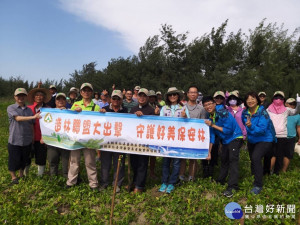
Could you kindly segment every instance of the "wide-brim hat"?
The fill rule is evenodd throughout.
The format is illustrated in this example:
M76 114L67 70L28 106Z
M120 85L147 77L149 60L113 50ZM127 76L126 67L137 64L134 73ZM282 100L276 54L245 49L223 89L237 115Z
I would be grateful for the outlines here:
M45 97L44 102L46 103L50 101L52 96L51 95L48 89L42 88L36 88L31 90L30 90L28 94L28 101L31 103L35 102L34 101L34 97L37 92L41 92L45 94Z
M167 99L168 95L176 93L174 94L178 94L180 99L184 96L183 95L182 91L179 90L175 87L171 87L171 89L170 87L165 95L165 99Z

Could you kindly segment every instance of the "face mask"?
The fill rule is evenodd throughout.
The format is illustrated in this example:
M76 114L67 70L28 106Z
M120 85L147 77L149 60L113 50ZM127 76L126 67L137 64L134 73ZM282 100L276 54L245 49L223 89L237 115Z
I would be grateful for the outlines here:
M237 100L231 100L230 99L229 104L235 106L237 104Z
M283 103L284 101L280 99L274 99L273 102L275 106L279 106L283 105Z

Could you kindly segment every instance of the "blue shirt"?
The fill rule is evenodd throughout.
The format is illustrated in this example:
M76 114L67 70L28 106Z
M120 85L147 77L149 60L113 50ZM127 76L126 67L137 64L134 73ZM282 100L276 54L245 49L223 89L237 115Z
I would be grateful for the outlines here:
M267 111L265 110L264 106L259 106L258 110L251 116L248 111L248 109L243 110L242 117L242 121L246 128L247 132L247 136L248 142L254 144L260 142L271 142L276 141L275 132L275 130L272 122ZM251 126L249 127L245 125L247 121L247 117L251 117Z
M211 127L210 128L210 143L214 143L215 139L215 135L217 135L222 140L222 144L228 144L235 139L243 136L242 132L238 124L234 118L228 111L224 109L220 109L220 110L215 112L215 121L212 120L214 119L208 118L213 122L215 122L215 126L216 125L223 128L223 132L217 130Z
M300 114L299 114L292 116L288 116L287 119L287 137L290 138L296 137L297 134L296 129L297 126L300 126Z

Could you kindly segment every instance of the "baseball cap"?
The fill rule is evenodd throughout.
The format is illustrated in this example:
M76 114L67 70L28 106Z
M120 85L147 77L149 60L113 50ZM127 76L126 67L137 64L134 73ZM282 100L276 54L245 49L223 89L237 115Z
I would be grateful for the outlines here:
M267 96L266 95L266 93L264 92L260 92L259 91L258 96L263 95Z
M297 101L294 99L294 98L290 98L286 100L286 103L292 103Z
M57 94L55 99L56 99L61 96L65 98L66 100L66 95L63 93L59 93Z
M276 95L282 95L280 96L285 97L284 92L280 91L276 91L273 96L274 97Z
M145 88L141 88L138 93L138 95L141 93L143 93L147 96L149 96L149 91Z
M86 87L89 87L92 91L93 89L93 88L91 84L89 83L83 83L81 86L80 90L81 90Z
M50 84L49 89L56 89L56 86L55 85L51 85Z
M122 90L114 90L112 93L111 97L117 96L122 99L123 99L123 95L121 91Z
M139 86L135 86L134 90L135 89L136 90L140 90L142 88Z
M162 95L161 91L157 91L156 94L157 95Z
M25 94L27 97L28 94L25 88L17 88L14 93L15 97L16 96L20 94Z
M223 91L216 91L213 96L214 98L220 95L221 96L224 98L225 98L225 95Z

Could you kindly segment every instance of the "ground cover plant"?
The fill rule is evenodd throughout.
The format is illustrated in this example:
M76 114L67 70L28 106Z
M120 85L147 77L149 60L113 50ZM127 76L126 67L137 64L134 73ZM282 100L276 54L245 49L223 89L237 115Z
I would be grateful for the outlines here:
M157 192L161 179L155 180L148 178L146 192L136 195L129 193L123 188L120 193L116 195L114 219L114 224L237 224L241 223L250 224L299 224L300 174L300 158L295 154L289 169L286 174L268 176L264 178L264 188L261 194L257 196L251 195L249 192L252 187L253 178L250 172L250 162L247 151L242 149L240 159L240 191L235 194L230 200L221 194L225 187L210 180L201 178L202 174L200 169L195 182L187 182L177 187L173 193L169 195ZM6 112L7 107L13 100L0 99L0 210L0 224L109 224L110 206L113 192L111 187L99 193L91 192L89 189L83 161L81 165L81 175L84 182L72 189L63 189L66 180L62 177L52 178L47 174L42 177L36 177L37 168L33 162L29 177L22 179L18 185L10 186L10 178L7 167L8 155L7 151L8 129L8 120ZM232 220L226 217L224 209L229 202L238 202L244 211L244 206L253 206L253 212L248 219ZM261 216L266 214L268 218L256 218L260 214L254 211L257 204L265 206L271 203L275 208L273 214L263 212ZM160 179L161 169L161 159L157 159L156 174ZM288 204L296 206L295 213L286 213ZM276 205L281 205L285 207L285 213L276 213ZM294 214L295 219L286 217ZM101 164L97 164L98 172ZM280 218L281 214L285 218ZM277 214L278 218L273 217Z

